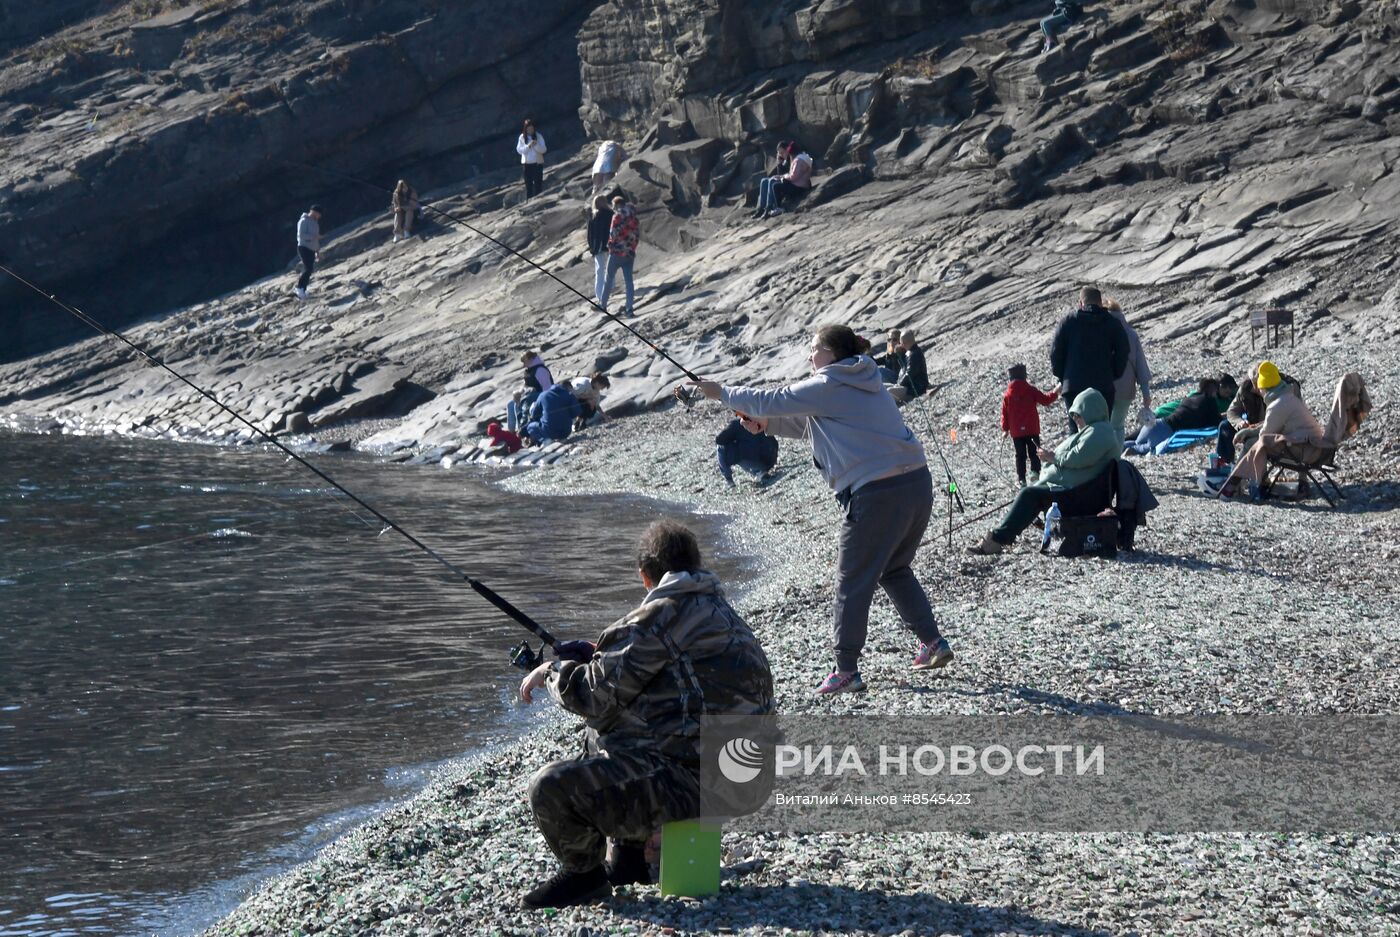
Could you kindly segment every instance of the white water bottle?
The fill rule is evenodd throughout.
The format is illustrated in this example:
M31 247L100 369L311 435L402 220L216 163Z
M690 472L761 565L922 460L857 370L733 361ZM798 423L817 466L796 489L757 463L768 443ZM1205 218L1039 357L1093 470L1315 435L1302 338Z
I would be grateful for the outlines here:
M1054 502L1046 514L1042 543L1042 551L1048 550L1052 534L1053 529L1060 519L1061 513L1057 502Z

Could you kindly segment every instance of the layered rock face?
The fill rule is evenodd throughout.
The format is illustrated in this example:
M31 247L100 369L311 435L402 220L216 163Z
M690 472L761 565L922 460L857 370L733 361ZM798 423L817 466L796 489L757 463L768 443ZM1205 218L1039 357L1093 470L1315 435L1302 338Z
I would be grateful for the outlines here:
M297 164L305 163L367 177L386 187L405 174L421 189L515 165L514 141L523 113L533 113L553 147L577 142L579 83L574 34L591 4L585 0L539 0L524 17L505 4L478 2L437 6L409 0L379 2L230 0L182 5L155 0L136 0L13 54L0 69L0 242L6 260L82 304L100 302L116 320L235 287L285 265L293 253L292 228L310 201L327 201L329 228L387 203L389 197ZM23 353L62 335L8 284L0 284L3 323L12 340L0 357ZM23 14L34 28L95 5L5 5L11 23Z
M1054 52L1040 54L1040 3L904 4L824 2L764 5L695 2L597 7L580 29L583 118L596 136L625 136L631 156L616 181L641 208L638 326L699 374L746 383L801 373L804 334L819 322L846 321L867 334L907 327L922 336L935 374L943 360L984 360L995 374L1014 359L1031 362L1083 283L1096 284L1121 300L1145 341L1203 348L1239 374L1253 357L1249 312L1278 305L1295 312L1299 342L1355 349L1359 340L1400 337L1394 273L1397 261L1400 64L1395 6L1282 0L1092 4ZM385 216L367 216L336 234L306 305L289 298L290 279L269 281L147 324L139 334L271 427L328 430L349 416L410 414L372 439L372 445L449 444L475 435L519 384L518 351L535 347L568 376L607 364L615 380L607 405L616 414L665 405L678 372L572 294L464 228L434 224L426 242L390 247ZM202 402L146 375L117 350L86 344L6 369L0 378L0 411L160 434L238 429ZM550 165L544 195L519 207L510 185L479 190L462 181L439 202L589 295L593 287L583 230L591 147ZM817 189L793 211L762 223L748 219L745 203L776 139L798 137L818 159ZM343 151L368 164L388 157L353 146ZM1163 395L1195 375L1162 375Z

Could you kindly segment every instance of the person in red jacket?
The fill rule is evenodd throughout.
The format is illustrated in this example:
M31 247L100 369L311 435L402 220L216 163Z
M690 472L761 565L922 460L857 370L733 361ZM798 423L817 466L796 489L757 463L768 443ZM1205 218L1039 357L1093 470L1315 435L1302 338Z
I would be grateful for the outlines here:
M487 427L487 435L491 442L490 454L514 454L522 448L522 441L518 435L501 427L498 422L490 422Z
M1010 435L1015 448L1016 468L1019 481L1022 486L1027 484L1026 465L1028 459L1033 473L1040 474L1041 465L1037 450L1040 446L1040 422L1037 406L1049 406L1058 399L1059 391L1046 394L1028 382L1025 364L1012 365L1008 372L1009 383L1003 397L1001 411L1001 426L1005 435Z

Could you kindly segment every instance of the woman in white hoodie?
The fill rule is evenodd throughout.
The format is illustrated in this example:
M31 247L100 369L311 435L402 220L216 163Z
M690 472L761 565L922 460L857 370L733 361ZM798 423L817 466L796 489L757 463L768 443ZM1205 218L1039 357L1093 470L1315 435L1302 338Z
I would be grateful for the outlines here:
M525 187L525 198L528 199L541 192L543 187L543 168L544 158L547 148L543 135L537 132L532 119L525 119L517 144L516 149L521 158L523 179Z
M778 390L761 390L702 381L695 386L707 398L721 401L740 414L746 430L811 440L814 459L845 511L839 538L833 642L837 667L817 689L819 696L865 689L857 664L866 639L869 609L877 585L884 589L907 626L921 641L911 666L922 671L946 666L954 655L940 633L928 597L910 567L929 521L933 499L932 481L922 446L905 424L872 359L861 352L858 336L847 326L831 325L820 328L812 340L809 360L814 376Z

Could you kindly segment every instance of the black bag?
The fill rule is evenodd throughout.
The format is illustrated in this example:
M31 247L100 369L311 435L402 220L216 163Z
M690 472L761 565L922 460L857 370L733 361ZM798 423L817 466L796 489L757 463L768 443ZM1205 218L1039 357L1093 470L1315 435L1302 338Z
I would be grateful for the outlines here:
M1117 516L1091 516L1062 517L1058 523L1061 539L1058 550L1059 556L1066 557L1096 556L1102 558L1116 557L1120 532Z

